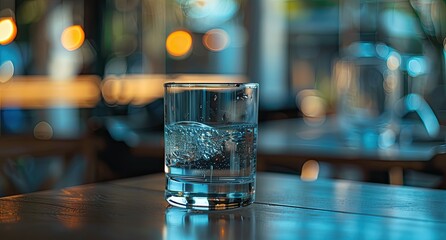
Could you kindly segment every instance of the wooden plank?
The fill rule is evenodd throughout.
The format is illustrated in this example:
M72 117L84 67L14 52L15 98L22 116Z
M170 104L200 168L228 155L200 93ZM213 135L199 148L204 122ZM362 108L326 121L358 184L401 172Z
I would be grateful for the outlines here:
M83 186L8 197L0 199L0 233L2 233L2 239L16 238L21 239L28 239L32 238L45 239L49 238L54 239L62 238L81 239L103 238L108 239L121 239L129 237L133 239L147 238L160 240L163 226L164 210L168 204L163 200L161 192L125 187L121 187L108 184L92 185Z
M154 239L291 239L299 238L310 239L354 238L358 239L369 238L396 238L403 237L407 239L435 238L440 239L446 237L446 226L445 222L415 220L396 217L384 217L371 214L359 214L344 212L292 207L279 205L256 203L248 207L233 210L212 212L194 211L169 207L164 200L162 191L105 183L69 188L8 197L0 199L0 231L3 239L51 238L78 239L84 238L129 239L149 238Z

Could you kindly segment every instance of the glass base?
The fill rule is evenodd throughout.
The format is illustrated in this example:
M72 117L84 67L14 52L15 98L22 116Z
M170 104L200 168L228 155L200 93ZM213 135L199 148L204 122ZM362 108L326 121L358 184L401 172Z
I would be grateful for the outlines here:
M167 188L165 192L165 199L171 206L200 210L220 210L231 209L249 205L253 202L255 197L254 188L255 181L233 184L235 183L192 183L179 181L169 177L167 177ZM202 189L200 190L207 189L207 192L200 191L194 192L189 190L194 190Z

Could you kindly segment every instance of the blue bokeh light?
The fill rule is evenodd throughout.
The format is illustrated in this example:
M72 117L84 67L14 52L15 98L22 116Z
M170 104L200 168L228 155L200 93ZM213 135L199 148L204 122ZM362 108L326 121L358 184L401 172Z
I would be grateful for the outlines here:
M6 131L12 133L18 133L25 129L25 120L24 112L21 110L17 108L7 108L2 110L3 124L4 126Z
M0 45L0 65L8 61L12 61L14 68L14 73L17 74L22 74L24 71L24 64L22 56L20 49L17 44L13 42L7 45Z
M426 73L427 65L427 63L425 59L421 57L411 57L408 61L407 66L407 70L409 75L413 77L416 77L425 73Z

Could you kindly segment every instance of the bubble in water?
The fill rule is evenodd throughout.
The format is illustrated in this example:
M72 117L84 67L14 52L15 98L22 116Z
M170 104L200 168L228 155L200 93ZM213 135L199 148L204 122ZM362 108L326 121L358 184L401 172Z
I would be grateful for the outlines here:
M207 178L210 177L214 179L219 177L250 176L255 170L255 164L257 124L227 124L211 126L202 123L186 121L165 126L165 154L166 172L175 176Z
M237 95L236 100L247 100L248 99L248 95L246 94L242 94L244 95L238 96Z
M216 101L218 97L217 95L214 95L213 100Z
M198 161L203 160L207 161L222 152L222 145L224 138L219 130L202 123L190 121L183 121L166 126L166 150L168 159L171 159L172 163L176 163L180 164L189 163L193 161Z

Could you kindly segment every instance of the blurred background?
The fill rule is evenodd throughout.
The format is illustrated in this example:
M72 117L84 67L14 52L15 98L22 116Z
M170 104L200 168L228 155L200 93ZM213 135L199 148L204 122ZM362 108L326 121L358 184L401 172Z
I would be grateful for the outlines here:
M322 178L335 178L424 187L444 188L445 165L446 80L446 0L148 0L0 0L0 196L133 176L163 171L163 83L167 81L240 82L260 82L258 170L291 173L309 182Z

